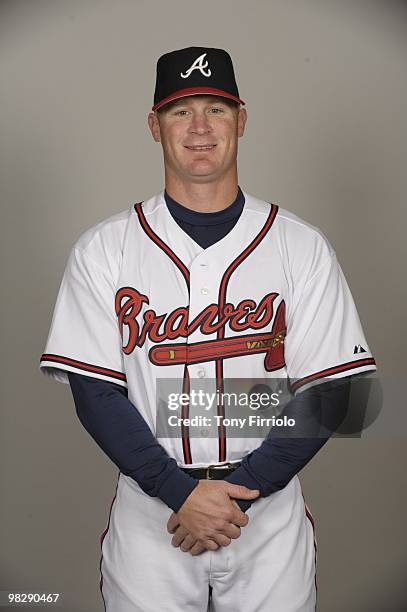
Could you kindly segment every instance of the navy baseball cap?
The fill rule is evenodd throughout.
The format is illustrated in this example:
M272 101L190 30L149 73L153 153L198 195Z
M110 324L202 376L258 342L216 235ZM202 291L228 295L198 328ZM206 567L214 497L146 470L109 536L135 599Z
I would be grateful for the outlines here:
M167 103L176 99L195 94L217 95L223 97L245 104L240 98L235 78L231 56L224 50L215 48L199 47L190 47L169 52L163 55L157 61L156 83L152 111L156 110Z

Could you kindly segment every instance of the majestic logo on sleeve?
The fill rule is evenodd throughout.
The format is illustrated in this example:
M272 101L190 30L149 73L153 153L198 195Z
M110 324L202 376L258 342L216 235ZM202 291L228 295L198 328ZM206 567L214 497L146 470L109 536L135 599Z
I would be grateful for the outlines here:
M285 303L282 299L275 310L275 301L279 294L271 293L264 296L258 305L253 299L244 299L235 306L227 302L220 313L218 304L209 304L193 320L189 321L189 307L179 307L168 313L158 314L152 309L146 309L142 316L142 322L137 319L140 314L144 304L149 305L149 298L131 287L122 287L116 292L115 307L122 339L126 329L127 337L123 352L130 355L137 347L142 347L147 338L156 345L149 350L150 361L156 365L192 364L222 358L236 357L258 353L266 353L264 366L269 371L278 369L284 366L284 339L286 331L285 318ZM186 338L198 329L205 335L211 335L227 327L238 334L213 340L192 343L175 341L181 338ZM272 321L272 330L267 330Z
M203 76L207 77L211 77L211 71L208 67L209 65L208 60L204 61L206 54L206 52L196 59L188 70L184 73L181 72L180 75L184 79L189 77L194 70L199 70ZM207 68L209 69L206 72L205 69Z

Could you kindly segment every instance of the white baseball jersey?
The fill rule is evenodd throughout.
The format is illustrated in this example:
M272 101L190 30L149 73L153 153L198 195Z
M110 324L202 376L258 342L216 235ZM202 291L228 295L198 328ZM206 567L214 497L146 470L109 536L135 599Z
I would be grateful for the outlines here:
M127 386L129 397L155 434L156 430L156 389L159 379L179 379L180 388L187 392L193 381L207 379L220 394L226 382L235 379L288 378L295 393L328 377L336 378L376 369L349 289L332 246L319 230L287 211L243 192L245 199L243 211L230 233L204 250L178 226L167 208L163 192L103 221L82 234L71 251L57 300L49 334L40 366L44 373L67 384L67 370ZM106 531L102 536L101 588L107 612L155 612L164 608L169 612L205 610L210 584L222 612L314 611L316 598L315 574L316 544L311 514L305 503L297 475L282 490L255 501L247 512L251 520L231 545L193 557L171 546L165 526L171 512L161 499L147 496L133 479L120 473ZM158 440L181 466L198 467L240 460L261 444L262 437L228 437L228 427L219 426L217 437L190 437L189 427L181 427L180 436ZM228 417L227 409L221 400L216 408L218 415ZM183 416L189 414L188 405L183 407Z
M204 250L179 227L168 210L162 193L104 220L82 234L71 251L57 300L50 331L40 366L43 372L60 381L67 382L67 370L113 382L127 387L129 396L154 433L156 425L156 380L169 377L183 381L183 389L188 391L190 379L208 378L221 393L224 380L236 378L260 379L269 377L290 378L294 392L325 377L340 377L377 368L366 341L352 296L333 249L321 231L287 211L243 192L245 197L244 209L235 226L225 237ZM261 438L227 438L227 430L219 427L219 439L188 438L188 428L183 429L181 438L163 438L160 442L180 465L198 467L219 462L238 460L258 446ZM218 412L222 416L226 408L219 403Z

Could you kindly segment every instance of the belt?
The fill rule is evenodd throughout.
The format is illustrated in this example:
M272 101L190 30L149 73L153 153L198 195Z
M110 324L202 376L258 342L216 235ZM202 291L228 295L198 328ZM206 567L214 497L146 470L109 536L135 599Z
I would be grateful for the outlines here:
M239 466L241 462L237 462L235 463L228 463L220 465L210 465L206 467L200 468L181 468L184 472L198 479L223 479L230 474Z

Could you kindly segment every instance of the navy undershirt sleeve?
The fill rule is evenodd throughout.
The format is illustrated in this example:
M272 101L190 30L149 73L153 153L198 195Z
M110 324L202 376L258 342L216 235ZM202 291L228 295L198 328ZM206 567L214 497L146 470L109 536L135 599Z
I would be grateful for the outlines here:
M295 419L295 437L288 437L288 433L274 426L258 448L244 457L239 467L230 475L225 478L226 481L260 491L260 496L264 497L285 487L290 481L318 452L342 423L348 411L351 385L351 376L320 383L299 393L290 400L279 416ZM240 499L239 505L244 512L251 506L252 502Z
M144 492L153 497L158 496L176 513L199 481L179 469L175 460L168 455L164 448L160 445L146 422L137 409L127 397L127 390L119 385L76 373L68 372L69 381L79 419L84 427L100 447L118 467L122 473L133 478L137 482Z

